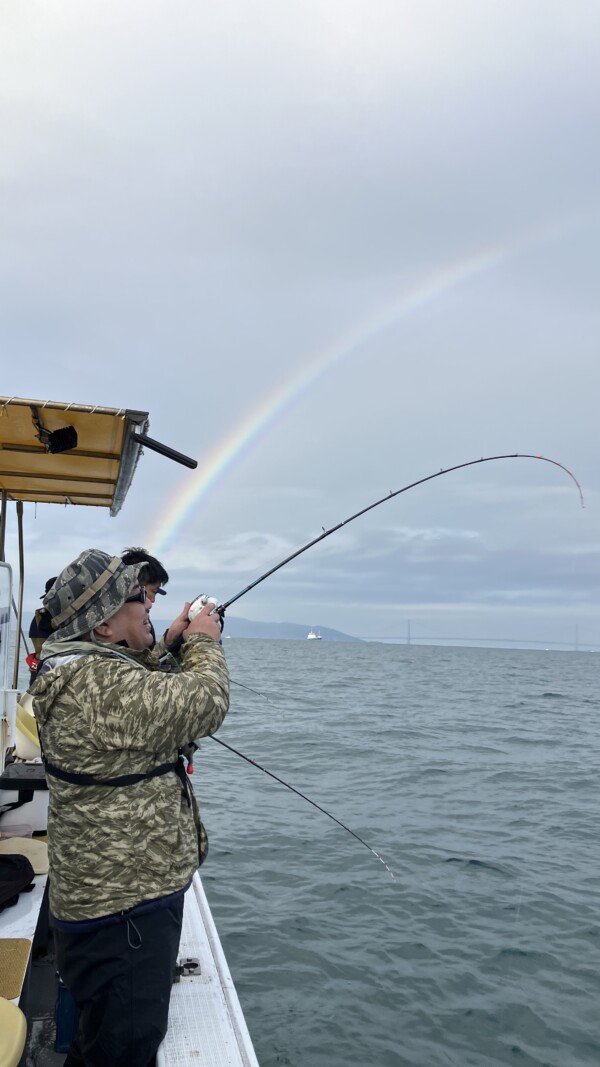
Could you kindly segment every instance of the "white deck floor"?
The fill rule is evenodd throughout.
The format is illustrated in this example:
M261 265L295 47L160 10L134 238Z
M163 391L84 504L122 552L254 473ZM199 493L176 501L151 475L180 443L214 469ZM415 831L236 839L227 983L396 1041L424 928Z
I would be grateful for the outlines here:
M259 1067L238 999L199 876L197 873L185 898L184 918L179 958L199 958L201 974L185 976L173 986L169 1016L169 1029L157 1055L157 1067L178 1067L192 1063L207 1067Z

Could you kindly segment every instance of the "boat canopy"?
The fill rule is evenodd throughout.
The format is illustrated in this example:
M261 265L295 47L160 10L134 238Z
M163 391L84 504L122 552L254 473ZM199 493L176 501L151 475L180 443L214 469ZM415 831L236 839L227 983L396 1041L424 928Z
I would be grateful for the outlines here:
M0 489L7 500L107 507L113 516L118 513L128 492L143 444L134 431L145 435L149 427L149 414L141 411L16 398L0 397Z

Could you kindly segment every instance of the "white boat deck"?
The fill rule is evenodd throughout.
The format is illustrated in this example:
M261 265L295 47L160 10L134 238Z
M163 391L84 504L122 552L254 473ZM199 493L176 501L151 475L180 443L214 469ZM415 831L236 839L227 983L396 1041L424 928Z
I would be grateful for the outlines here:
M158 1051L156 1067L178 1067L195 1063L207 1067L259 1067L235 989L204 892L199 874L197 872L185 898L184 917L179 959L198 959L201 973L185 975L173 987L170 1006L168 1032Z

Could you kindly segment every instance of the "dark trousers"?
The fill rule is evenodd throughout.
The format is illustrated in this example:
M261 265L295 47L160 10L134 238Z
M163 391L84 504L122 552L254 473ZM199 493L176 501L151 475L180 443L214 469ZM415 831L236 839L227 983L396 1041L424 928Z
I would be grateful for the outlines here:
M98 929L91 933L67 933L55 928L56 963L62 980L73 996L79 1011L79 1030L65 1061L65 1067L150 1067L167 1029L169 1001L179 946L183 913L183 896L169 905Z

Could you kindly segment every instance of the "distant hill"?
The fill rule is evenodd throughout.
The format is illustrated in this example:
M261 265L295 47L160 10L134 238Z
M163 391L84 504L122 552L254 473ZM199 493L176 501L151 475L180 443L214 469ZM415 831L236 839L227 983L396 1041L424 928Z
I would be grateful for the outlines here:
M233 638L252 638L298 640L306 640L310 626L290 623L260 622L227 615L225 621L224 635ZM339 631L325 627L312 626L314 630L319 633L324 641L349 642L359 642L361 639ZM154 625L157 633L163 632L170 620L165 621L154 619Z
M297 640L306 640L311 626L289 623L259 622L232 616L226 616L224 634L232 637L240 637ZM342 642L359 642L361 639L337 630L325 627L313 626L312 628L315 632L320 633L323 640Z
M232 637L296 640L305 640L311 627L307 625L288 623L260 622L227 615L226 620L224 634ZM363 642L360 638L326 627L313 626L314 631L321 634L323 640L341 642ZM153 618L153 622L157 635L161 635L173 620ZM32 614L24 611L23 616L23 629L27 636Z

